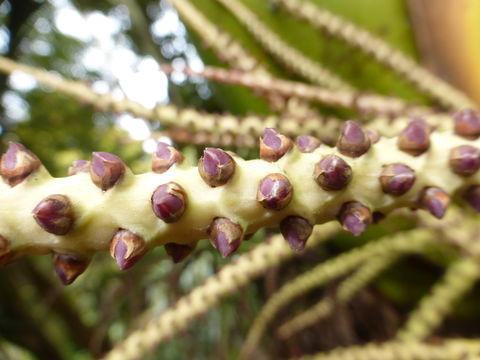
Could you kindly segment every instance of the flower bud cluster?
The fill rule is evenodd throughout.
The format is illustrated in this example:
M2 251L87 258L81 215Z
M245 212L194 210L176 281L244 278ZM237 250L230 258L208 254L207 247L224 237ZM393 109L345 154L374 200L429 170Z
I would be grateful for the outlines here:
M0 220L0 266L5 265L24 253L52 253L55 269L62 283L69 284L85 270L95 252L108 249L121 271L130 268L155 246L164 246L168 255L177 263L192 253L199 239L208 238L223 257L233 254L247 236L264 227L278 226L293 250L303 250L314 225L333 220L339 221L344 229L358 236L381 216L398 207L422 208L441 220L453 195L458 194L476 210L480 212L480 120L477 113L467 110L454 115L454 133L436 130L419 118L414 118L396 138L373 136L354 121L346 121L334 149L309 136L299 136L295 142L273 129L266 129L260 139L260 159L245 161L233 153L217 148L206 148L196 167L190 167L183 163L183 155L173 147L160 142L152 160L152 172L134 175L117 155L103 152L94 152L90 161L76 160L65 178L52 178L34 154L18 143L11 143L0 161L0 174L3 180L0 195L0 212L4 214Z

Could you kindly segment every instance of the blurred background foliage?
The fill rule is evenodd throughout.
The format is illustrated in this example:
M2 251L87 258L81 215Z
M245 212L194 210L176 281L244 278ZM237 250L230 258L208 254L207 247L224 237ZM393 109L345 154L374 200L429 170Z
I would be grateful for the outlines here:
M226 66L194 32L184 25L166 0L5 0L0 3L0 52L15 60L87 82L100 92L120 93L147 105L170 102L183 107L188 106L212 112L221 112L266 114L270 112L267 103L256 94L243 88L213 83L198 78L188 79L178 72L169 78L159 71L157 63L185 64L199 70L204 65ZM231 259L222 260L204 240L191 257L175 266L162 249L156 249L131 270L121 274L106 253L98 255L84 275L68 288L62 287L54 276L49 256L27 258L0 270L0 359L86 359L97 357L123 338L131 328L138 326L173 303ZM20 141L35 152L54 176L63 176L72 160L89 157L92 150L117 153L136 171L148 171L150 155L162 126L126 115L100 113L65 96L37 86L34 80L24 75L15 74L0 80L1 113L0 124L2 148L10 140ZM300 333L284 343L271 334L260 354L266 359L286 358L299 351L306 353L369 340L383 340L391 336L405 316L440 275L449 257L443 256L409 257L387 271L371 286L359 293L351 305L337 311L332 318ZM415 226L411 220L392 218L357 238L342 233L326 245L273 269L240 293L227 299L187 331L152 353L149 359L234 359L255 314L268 296L283 283L316 264L347 249L396 230ZM273 0L243 0L245 4L286 42L311 58L319 60L358 89L398 96L417 104L433 105L432 101L397 75L341 41L315 29L282 10ZM412 25L408 2L403 0L311 0L369 30L409 56L421 61L417 29ZM194 4L207 18L238 41L275 75L289 79L299 79L269 55L238 20L215 0L194 0ZM441 334L480 334L480 313L477 309L480 293L478 287L442 328ZM329 287L313 292L293 305L294 309L306 308L328 291ZM196 162L200 149L188 144L179 144L192 163ZM317 106L322 113L346 117L354 115L350 111ZM239 250L244 253L263 239L266 232L261 232ZM247 157L250 152L235 148ZM279 324L287 317L280 313ZM376 324L364 324L373 318Z

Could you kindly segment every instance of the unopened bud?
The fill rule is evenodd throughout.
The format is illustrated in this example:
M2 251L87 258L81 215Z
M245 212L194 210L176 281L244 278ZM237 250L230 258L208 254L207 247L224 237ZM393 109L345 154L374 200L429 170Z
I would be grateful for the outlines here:
M169 182L158 187L152 195L151 200L152 208L156 216L167 223L178 221L185 211L187 197L183 188L178 184L174 182Z
M127 230L122 229L117 231L117 232L112 239L110 246L110 253L121 270L125 270L131 267L141 259L147 250L143 238Z
M158 142L156 151L152 154L152 171L156 173L163 173L167 171L170 167L177 163L181 163L184 159L183 154L173 147L163 142Z
M351 157L358 157L362 155L368 151L371 145L370 139L367 135L363 130L359 124L354 121L347 120L344 125L336 145L338 151L344 155Z
M443 218L445 214L447 208L450 202L450 196L446 192L441 189L437 187L426 187L422 192L420 196L420 203L422 207L428 210L431 214L439 219Z
M20 183L36 170L37 170L41 163L37 156L20 144L15 142L9 142L8 148L5 154L1 156L0 165L0 172L3 179L6 183L12 187Z
M287 241L292 249L296 251L300 251L304 249L305 245L313 230L313 226L305 218L297 216L289 216L281 221L280 226L280 230L283 236Z
M96 186L105 191L111 188L120 180L124 173L126 167L123 161L117 156L109 153L103 152L94 152L92 155L92 160L90 170L91 179Z
M334 155L328 155L315 165L314 176L315 180L322 189L329 191L340 190L346 187L351 180L352 176L352 170L349 164L344 160L338 156Z
M480 118L479 113L475 111L470 109L466 109L461 111L454 115L454 129L456 134L465 138L472 140L477 139L480 135Z
M212 187L220 186L226 184L234 174L236 165L234 159L226 152L221 149L215 148L206 148L203 155L200 159L198 165L199 174L206 183Z
M58 235L65 235L70 231L74 224L74 214L73 207L67 196L59 194L51 195L39 202L32 212L34 218L38 225L42 227L47 232Z
M342 225L344 229L350 232L354 235L357 236L362 234L372 222L373 220L372 214L369 208L357 201L351 201L343 204L339 212L338 217L339 221Z
M68 285L72 283L75 279L85 271L89 263L90 262L86 259L73 254L64 254L56 253L53 255L53 259L54 267L55 271L63 285Z
M451 150L449 158L449 164L452 171L457 174L463 176L470 176L477 172L480 167L480 151L475 147L468 145L463 145L454 148Z
M305 135L301 136L296 137L296 143L299 150L303 153L310 153L317 149L321 145L321 141L314 137L312 136Z
M286 207L291 201L293 194L293 188L288 178L281 174L275 174L270 174L263 178L258 188L256 199L261 203L263 207L267 209L280 210Z
M480 186L478 185L473 185L466 190L463 195L463 198L468 202L470 206L478 212L480 212Z
M68 176L71 176L75 175L79 173L89 173L90 171L90 162L86 160L75 160L69 168L68 171Z
M278 133L275 129L270 128L266 128L263 133L262 137L260 139L260 159L270 162L275 162L286 154L293 146L292 140L282 134Z
M430 141L429 137L430 133L430 126L424 121L420 119L413 119L407 126L400 134L397 142L399 149L411 155L416 156L420 155L427 151L430 145Z
M365 132L368 137L369 137L370 141L371 144L375 144L380 140L381 136L379 132L379 131L372 129L367 129Z
M243 238L243 231L240 225L226 218L215 218L209 228L208 232L211 241L213 245L220 253L223 258L227 257L237 250L240 245Z
M384 165L379 179L383 192L396 196L404 195L413 185L416 179L414 170L406 165L398 163L393 163L395 164Z

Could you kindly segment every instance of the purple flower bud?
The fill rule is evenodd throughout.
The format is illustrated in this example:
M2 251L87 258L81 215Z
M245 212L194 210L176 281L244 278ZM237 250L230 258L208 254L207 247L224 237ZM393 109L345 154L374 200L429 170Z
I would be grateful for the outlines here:
M275 162L286 154L293 146L293 142L287 137L282 134L278 133L275 129L270 128L266 128L263 133L262 137L260 139L260 159L270 162Z
M166 243L165 246L166 253L171 257L174 263L178 263L182 261L194 251L196 244L184 244L170 243Z
M439 219L443 218L450 202L450 196L443 190L437 187L425 187L420 196L420 203L423 208L428 210L432 215Z
M316 138L312 136L305 135L303 136L298 136L296 139L296 143L298 148L300 152L305 153L310 153L317 149L321 145L321 141Z
M75 279L85 271L89 263L89 260L77 255L63 253L65 254L54 253L53 258L54 267L55 271L63 285L68 285L72 283Z
M340 190L346 187L351 180L352 176L352 170L348 163L337 155L328 155L315 165L314 178L319 185L323 189L327 191Z
M449 165L452 171L457 174L463 176L468 176L472 175L477 172L480 167L480 151L475 147L468 145L464 145L453 148L451 151L449 158Z
M1 156L0 165L0 172L3 179L6 183L12 187L20 183L36 170L37 170L41 163L37 156L20 144L15 142L9 142L8 148L5 154Z
M293 188L288 178L281 174L269 174L262 179L258 188L256 199L262 204L265 209L281 210L288 206L293 196Z
M478 212L480 212L480 186L478 185L475 185L471 186L464 192L463 197L469 204L470 206Z
M75 160L69 168L68 171L68 176L71 176L75 175L79 173L89 173L90 171L90 162L86 160Z
M220 186L226 184L234 174L235 170L235 161L228 153L221 149L215 148L205 148L203 156L199 159L198 167L199 173L202 178L209 186L214 187Z
M165 172L172 166L176 163L181 163L184 158L182 154L178 150L171 146L162 142L158 142L156 152L152 156L152 171L160 174Z
M223 258L227 257L237 250L241 243L243 239L243 231L240 225L226 218L215 218L208 229L208 233L212 244L220 253Z
M112 239L110 246L110 254L115 260L120 269L121 270L125 270L131 267L139 261L147 251L144 239L141 237L127 230L122 229L117 231L117 232Z
M70 200L64 195L56 194L54 195L50 195L39 202L32 212L34 218L38 225L42 227L47 232L58 235L65 235L70 231L74 224L74 212Z
M372 129L367 129L365 132L369 139L371 144L375 144L379 141L381 137L380 133L376 130Z
M422 154L427 151L430 145L430 141L429 136L431 131L430 127L424 120L420 119L412 119L408 125L400 134L398 138L397 143L399 149L409 154L414 156L418 156Z
M6 266L6 265L10 263L13 257L12 251L10 249L9 243L7 239L0 235L0 267Z
M480 135L480 118L479 114L475 111L470 109L466 109L461 111L454 115L454 130L456 134L465 138L473 140L478 138Z
M362 155L368 151L371 145L369 137L365 133L362 129L359 124L354 121L349 120L345 122L345 123L341 131L341 133L336 145L338 151L344 155L351 157L358 157Z
M313 226L305 218L297 216L289 216L282 220L280 224L280 230L283 236L287 241L292 249L295 251L300 251L304 249L305 245L313 230Z
M151 200L152 208L156 216L168 224L179 220L185 211L187 198L186 193L180 185L174 182L169 182L158 187L152 195Z
M92 155L92 160L90 170L91 179L96 186L105 191L113 187L121 178L125 171L126 166L122 160L117 156L109 153L103 152L94 152Z
M380 182L383 192L396 196L404 195L413 185L416 179L414 170L406 165L398 163L393 163L395 164L384 165L381 174L379 178Z
M369 208L368 208L359 202L355 201L351 201L343 204L338 214L338 220L342 225L344 229L352 233L353 235L357 236L361 235L372 222L373 221L372 214Z

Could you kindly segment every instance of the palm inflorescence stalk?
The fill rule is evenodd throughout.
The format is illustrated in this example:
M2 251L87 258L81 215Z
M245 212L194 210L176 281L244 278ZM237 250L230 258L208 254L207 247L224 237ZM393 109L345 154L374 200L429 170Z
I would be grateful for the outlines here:
M228 256L238 248L246 235L252 234L262 227L280 226L283 235L295 250L303 249L314 225L337 219L347 231L359 236L372 223L375 213L385 214L398 207L418 207L426 209L439 218L443 217L452 196L460 192L478 210L480 154L478 139L480 120L474 112L464 111L455 116L455 133L436 131L420 119L414 119L396 138L375 138L353 121L346 121L335 147L330 147L309 136L299 136L295 142L273 129L266 129L260 139L260 159L245 161L233 153L217 148L206 148L196 168L182 164L183 155L172 147L160 142L152 159L152 172L134 175L120 158L110 153L94 152L90 161L82 160L75 162L66 178L53 178L34 154L20 144L12 142L1 160L0 169L3 180L1 205L4 216L0 225L2 240L2 264L24 253L55 252L54 263L63 282L69 283L84 270L91 256L97 251L109 249L121 269L129 268L154 246L165 245L172 252L188 253L194 248L197 241L208 237L223 256Z
M95 253L107 250L122 271L132 267L156 247L162 246L176 264L191 254L200 240L207 239L223 258L233 255L247 239L263 228L278 228L280 234L241 256L163 313L132 333L105 356L109 359L137 359L183 330L196 318L267 270L327 240L342 228L357 237L391 212L400 208L421 209L442 220L452 202L466 203L480 213L480 116L474 103L463 94L365 30L309 2L298 0L274 0L283 10L369 54L417 86L451 112L435 113L434 109L389 96L361 92L314 59L301 53L276 34L247 6L236 0L217 0L275 60L312 84L279 78L229 34L208 19L188 0L170 0L172 5L195 32L230 69L206 66L201 72L183 67L183 73L227 84L245 86L264 98L274 113L264 116L208 113L171 104L149 108L128 99L120 99L109 93L99 94L83 82L69 79L1 57L0 70L8 75L18 70L34 77L37 82L100 111L131 114L162 125L177 143L209 145L193 167L179 148L159 141L151 157L151 171L135 175L118 155L107 152L93 152L91 158L74 161L66 177L53 177L34 153L18 142L10 142L0 161L0 266L8 265L25 254L51 254L56 274L64 285L69 285L87 269ZM348 303L356 293L407 253L425 253L439 244L435 233L448 225L417 219L418 228L402 231L344 252L295 277L270 297L251 325L240 355L247 359L253 358L260 341L280 309L311 290L343 276L333 296L322 296L315 306L292 317L278 329L279 338L286 339L331 315L336 306ZM459 358L478 353L478 341L449 340L438 346L423 343L478 279L478 250L471 242L473 224L467 221L449 232L448 246L462 255L448 266L445 276L421 302L417 310L413 311L394 342L346 348L301 359L395 359ZM325 116L310 102L358 113L357 121ZM221 146L258 147L259 157L248 160ZM170 65L162 65L163 72L179 71ZM464 214L455 208L456 220Z

